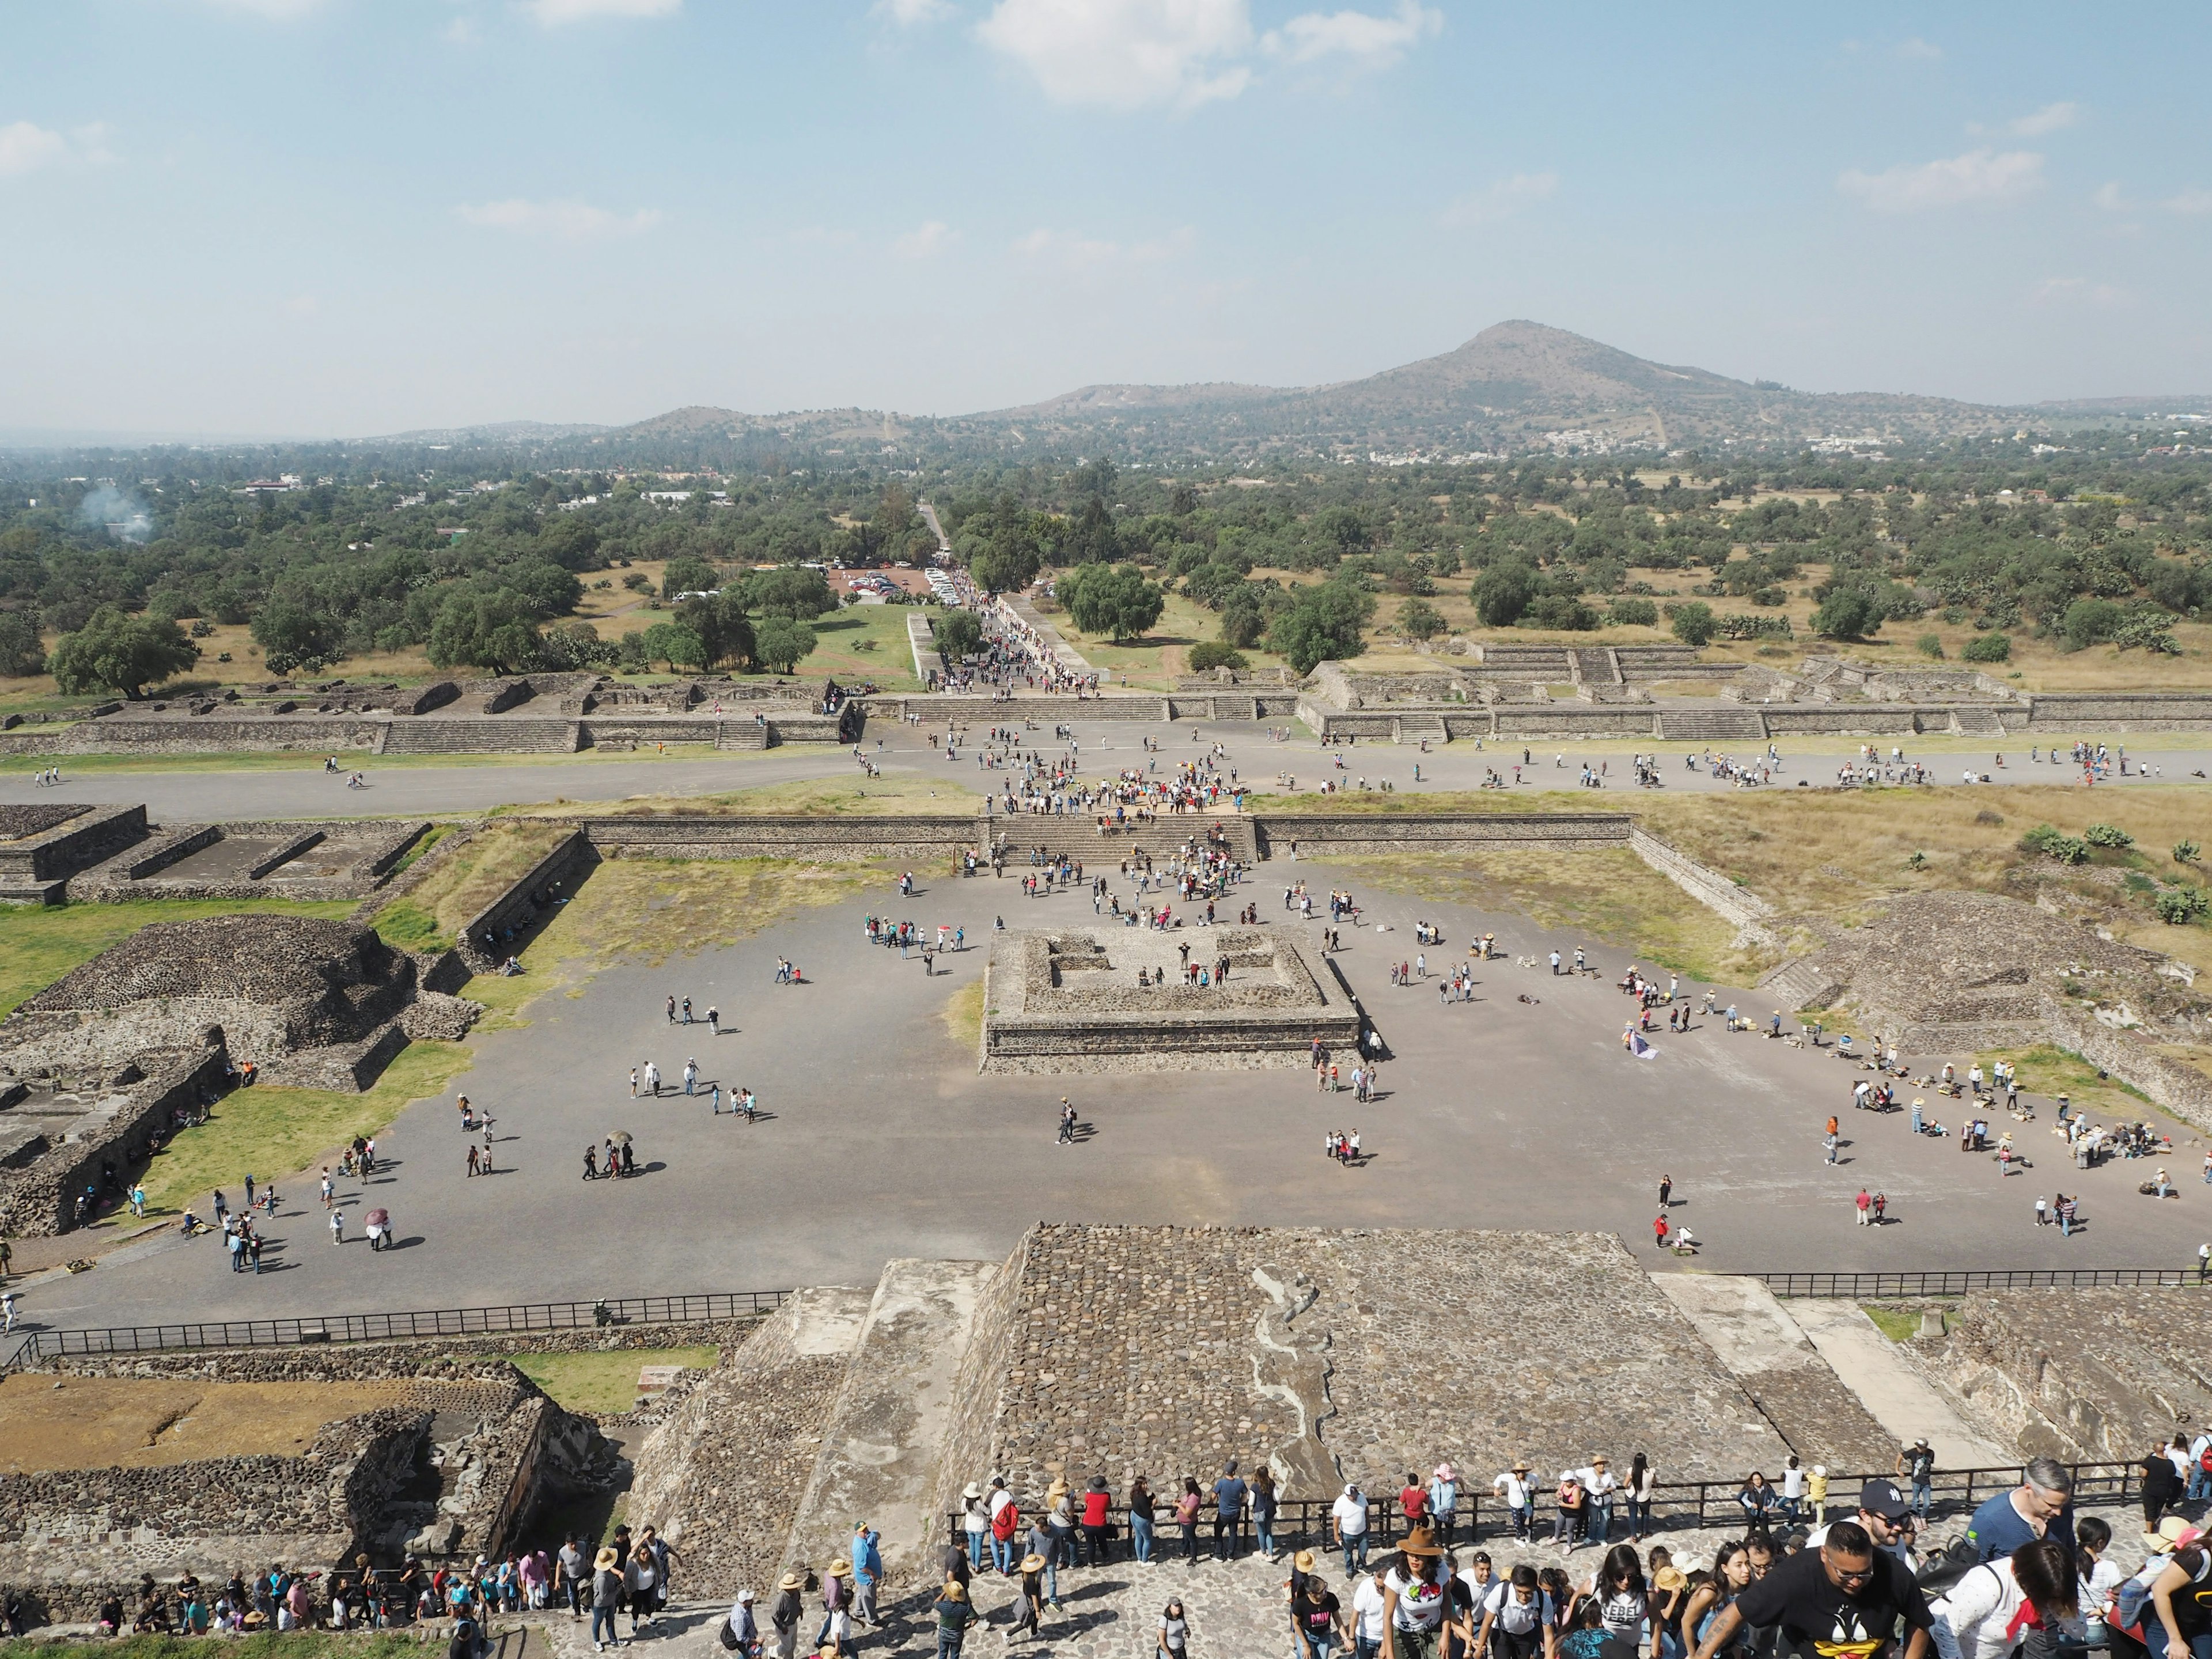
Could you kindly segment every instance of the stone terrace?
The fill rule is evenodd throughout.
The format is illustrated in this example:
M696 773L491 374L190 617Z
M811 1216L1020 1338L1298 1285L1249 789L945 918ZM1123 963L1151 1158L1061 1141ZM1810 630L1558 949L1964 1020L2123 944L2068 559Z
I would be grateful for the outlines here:
M2064 1292L1996 1291L1974 1297L1951 1316L1949 1334L1940 1342L1915 1342L1911 1351L1984 1424L2020 1444L2024 1453L2092 1460L2140 1458L2155 1437L2212 1419L2212 1308L2202 1290L2096 1288Z
M1595 1449L1647 1451L1668 1479L1738 1479L1747 1467L1779 1467L1789 1449L1709 1348L1614 1238L1587 1234L1038 1226L1017 1252L1012 1286L988 1301L963 1376L977 1385L958 1408L984 1419L956 1426L951 1443L981 1457L977 1469L947 1468L951 1486L998 1468L1024 1492L1040 1492L1054 1474L1103 1472L1119 1487L1139 1471L1163 1479L1215 1470L1226 1457L1276 1461L1289 1498L1321 1498L1343 1477L1395 1489L1398 1476L1448 1456L1480 1480L1524 1455L1542 1469L1583 1460Z

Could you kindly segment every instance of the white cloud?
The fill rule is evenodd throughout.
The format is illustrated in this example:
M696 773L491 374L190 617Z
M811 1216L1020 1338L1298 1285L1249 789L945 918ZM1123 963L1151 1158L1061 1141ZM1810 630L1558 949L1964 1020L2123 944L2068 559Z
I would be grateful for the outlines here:
M1976 203L2015 200L2032 193L2042 185L2043 155L2025 151L1996 152L1985 147L1954 157L1916 165L1903 164L1874 174L1852 168L1838 177L1838 189L1861 200L1872 210L1886 212L1911 212Z
M2052 277L2038 283L2027 295L2028 304L2040 307L2072 307L2109 309L2127 304L2133 297L2126 289L2077 277Z
M59 133L43 129L27 120L19 120L0 128L0 176L21 175L33 172L62 157L67 152L68 143Z
M1444 21L1442 12L1420 5L1417 0L1401 0L1395 14L1382 17L1355 10L1307 14L1290 19L1279 30L1271 31L1262 40L1267 51L1292 64L1304 64L1332 57L1344 57L1378 68L1394 64L1414 44L1442 32Z
M958 234L943 222L932 220L895 239L892 248L899 257L910 259L927 258L943 251L957 239Z
M2161 204L2169 212L2191 216L2212 213L2212 190L2191 186L2184 189Z
M641 210L629 215L621 215L599 207L572 200L531 201L517 198L477 204L461 204L455 210L463 222L477 227L575 241L640 234L658 223L662 216L657 210Z
M1158 264L1186 252L1195 241L1194 233L1186 227L1167 237L1127 244L1042 228L1016 240L1013 250L1032 261L1056 266L1073 274L1085 274L1109 267L1129 267Z
M2009 124L2009 131L2015 135L2024 137L2040 136L2075 125L2080 114L2080 105L2070 101L2060 101L2047 105L2027 115L2016 118Z
M1944 53L1941 47L1918 37L1911 37L1901 42L1893 50L1895 57L1909 60L1923 61L1936 61L1943 58Z
M600 18L658 18L674 15L681 9L682 0L521 0L522 9L547 27Z
M1187 106L1236 96L1250 82L1250 70L1228 61L1248 53L1255 41L1247 0L1000 0L977 30L984 44L1023 64L1054 101L1127 110L1164 102Z
M2132 204L2125 199L2122 187L2118 181L2109 181L2102 185L2095 191L2093 198L2096 205L2107 211L2120 212L2132 210Z
M1449 205L1439 216L1440 222L1449 227L1470 227L1495 222L1510 217L1527 206L1553 195L1559 181L1556 173L1521 173L1499 180Z
M872 9L873 14L901 27L919 27L936 21L952 13L955 9L947 0L878 0Z

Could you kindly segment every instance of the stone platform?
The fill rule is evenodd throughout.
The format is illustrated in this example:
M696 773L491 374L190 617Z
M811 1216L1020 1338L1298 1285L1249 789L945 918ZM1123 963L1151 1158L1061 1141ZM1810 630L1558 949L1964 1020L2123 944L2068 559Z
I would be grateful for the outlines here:
M996 935L986 981L981 1070L1047 1073L1171 1068L1237 1068L1306 1065L1314 1042L1340 1054L1354 1048L1363 1018L1347 988L1304 940L1282 927L1220 926L1194 928L1097 927ZM1213 982L1202 988L1186 978L1184 963L1205 969Z

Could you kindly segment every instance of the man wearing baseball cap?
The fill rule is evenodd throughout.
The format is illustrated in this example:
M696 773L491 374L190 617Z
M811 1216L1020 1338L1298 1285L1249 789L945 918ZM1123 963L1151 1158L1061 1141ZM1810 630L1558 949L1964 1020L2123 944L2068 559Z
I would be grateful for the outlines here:
M1916 1572L1918 1565L1908 1547L1905 1524L1912 1511L1909 1502L1891 1480L1876 1477L1863 1483L1856 1514L1850 1519L1865 1530L1877 1548L1890 1553ZM1808 1534L1805 1547L1815 1551L1826 1541L1830 1528L1826 1522Z

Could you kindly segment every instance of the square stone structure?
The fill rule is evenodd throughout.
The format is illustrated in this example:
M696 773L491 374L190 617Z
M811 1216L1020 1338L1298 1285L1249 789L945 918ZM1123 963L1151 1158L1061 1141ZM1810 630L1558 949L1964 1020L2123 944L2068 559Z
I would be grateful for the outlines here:
M981 1070L1039 1073L1304 1066L1316 1040L1340 1054L1353 1049L1363 1022L1357 1004L1330 967L1291 932L1260 927L1224 926L1158 931L1134 927L1012 933L995 938L986 978ZM1188 946L1191 962L1212 969L1224 955L1231 967L1225 981L1201 988L1183 983L1181 947Z

